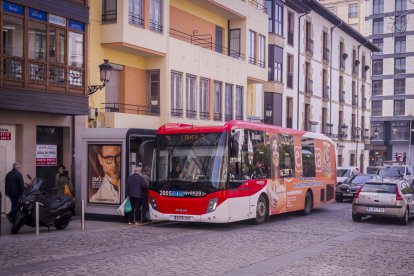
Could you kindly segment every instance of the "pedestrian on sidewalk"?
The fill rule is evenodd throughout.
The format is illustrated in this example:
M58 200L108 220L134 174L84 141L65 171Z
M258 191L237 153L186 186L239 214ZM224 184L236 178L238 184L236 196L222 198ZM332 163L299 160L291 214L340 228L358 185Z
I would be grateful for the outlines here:
M69 177L68 172L65 167L64 165L59 165L58 172L56 175L56 182L55 187L57 196L58 195L64 195L65 193L65 185L67 185L69 189L70 194L72 195L74 194L73 187L73 186Z
M126 194L130 199L132 210L129 214L129 224L134 224L139 225L141 222L141 209L143 198L143 188L145 185L145 179L141 176L142 168L140 167L134 167L134 173L127 178L126 189Z
M151 175L151 169L148 165L144 167L143 175L142 175L145 181L145 185L143 189L143 195L142 212L143 222L148 222L149 220L149 214L147 215L148 209L149 211L148 200L148 191L150 183Z
M9 221L13 221L15 217L16 216L19 199L24 190L24 182L23 177L20 171L21 167L19 162L17 162L13 164L13 169L9 172L7 174L5 178L5 194L9 197L12 204L10 213L7 216L9 220Z

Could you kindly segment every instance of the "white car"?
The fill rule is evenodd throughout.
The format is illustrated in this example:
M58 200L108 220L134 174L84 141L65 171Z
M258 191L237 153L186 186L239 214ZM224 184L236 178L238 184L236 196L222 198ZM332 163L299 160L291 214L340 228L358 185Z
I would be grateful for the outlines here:
M354 175L356 167L338 167L336 171L337 177L337 185L341 184L348 178L353 175Z

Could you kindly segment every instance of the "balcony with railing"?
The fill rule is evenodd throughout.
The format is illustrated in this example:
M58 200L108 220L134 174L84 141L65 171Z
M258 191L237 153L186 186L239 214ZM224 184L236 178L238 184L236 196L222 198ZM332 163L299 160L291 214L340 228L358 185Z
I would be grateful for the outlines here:
M340 68L341 70L345 70L345 61L343 57L344 54L343 53L340 57Z
M170 28L169 33L171 37L178 39L199 47L220 53L220 54L227 55L236 59L245 60L245 55L238 51L234 51L227 48L220 44L213 43L213 36L210 34L199 34L197 30L195 30L191 33L186 33L182 31ZM256 59L249 57L249 63L256 63Z
M265 6L261 3L264 3L256 0L249 0L249 4L254 7L258 10L263 12L266 13L267 13L267 11L266 6Z
M306 80L305 91L305 95L308 96L312 96L313 94L313 80L307 79Z
M201 120L209 120L210 118L210 114L209 112L201 111L200 110L200 115L199 115Z
M130 10L129 5L130 1L116 1L117 5L108 5L103 7L102 12L102 23L100 33L102 46L113 49L147 57L165 56L167 49L167 35L164 31L162 23L165 16L161 13L161 19L154 19L152 15L148 16L143 11L135 10Z
M160 116L160 108L156 106L148 106L136 105L118 102L106 102L101 104L104 106L104 111L107 112L125 113L138 115L155 116Z
M306 52L307 52L312 55L313 55L314 45L314 41L312 39L308 38L306 41L306 46L305 48Z
M1 78L2 80L2 85L15 87L39 89L39 90L74 93L83 95L85 92L84 68L64 65L56 65L52 63L48 63L31 60L25 61L21 58L3 56L3 61Z
M287 41L289 45L294 45L294 33L290 31L288 31L287 37Z
M367 108L367 98L363 98L362 101L362 108L365 109Z
M197 110L186 109L186 117L189 118L193 119L197 117Z
M345 96L346 92L344 91L340 91L339 96L339 103L344 104L345 102Z
M358 96L354 94L353 93L352 100L352 105L353 107L357 107L358 105Z
M287 87L289 88L293 88L293 73L288 73L287 76Z
M328 63L330 59L330 49L329 49L326 47L324 47L323 50L323 61Z
M175 108L171 107L170 112L171 110L171 117L176 117L181 118L183 115L183 109L181 108Z
M221 112L214 112L213 116L213 120L218 121L222 121L223 115Z
M324 85L323 88L323 100L325 101L329 101L330 97L330 87L328 85Z

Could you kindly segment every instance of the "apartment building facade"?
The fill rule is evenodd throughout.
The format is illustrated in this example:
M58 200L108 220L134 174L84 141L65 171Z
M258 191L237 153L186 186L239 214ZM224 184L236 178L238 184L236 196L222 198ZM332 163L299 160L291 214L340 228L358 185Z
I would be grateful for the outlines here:
M366 18L366 33L373 43L382 50L372 56L372 106L371 129L375 129L377 135L372 138L373 148L371 152L371 157L373 164L380 164L386 160L397 160L410 164L414 164L414 155L412 151L413 140L411 134L413 117L414 91L409 89L414 83L414 59L413 55L414 49L413 37L414 21L410 14L414 8L414 4L410 1L398 0L394 1L370 0L365 2Z
M22 172L27 182L26 174L43 178L46 186L53 187L58 164L65 164L69 172L73 172L74 141L74 131L77 124L84 125L75 116L88 114L88 100L86 94L86 42L88 38L88 30L89 14L86 0L73 0L59 1L58 6L54 0L33 1L27 0L12 0L8 1L0 1L0 16L2 32L1 40L2 50L0 54L1 63L0 84L0 189L4 197L4 184L5 174L11 169L14 162L21 162ZM2 198L3 210L9 211L9 201Z
M327 9L339 17L356 30L358 30L361 34L365 33L365 0L319 0L320 3L324 5Z
M108 58L113 67L110 81L103 91L95 94L90 98L90 107L96 111L96 117L89 126L112 128L135 127L156 129L164 123L220 124L232 119L245 119L249 116L257 116L256 101L260 101L260 89L254 85L266 81L267 75L265 58L267 54L267 18L262 6L255 1L232 1L216 0L212 1L182 0L129 0L125 1L104 0L91 2L91 30L89 59L90 83L99 82L98 65Z
M323 133L331 137L336 142L338 161L337 166L359 166L362 172L368 165L369 153L365 146L369 143L370 130L369 132L371 83L370 69L371 51L375 51L376 47L357 31L332 13L317 1L268 1L278 9L283 17L278 19L279 28L284 31L275 35L285 43L283 48L278 49L279 53L275 58L269 61L269 73L273 70L272 66L282 69L276 72L277 79L269 79L270 84L265 84L265 94L268 85L281 86L281 102L272 108L280 118L271 122L280 122L282 126ZM269 44L273 40L269 35ZM269 47L269 59L271 55Z

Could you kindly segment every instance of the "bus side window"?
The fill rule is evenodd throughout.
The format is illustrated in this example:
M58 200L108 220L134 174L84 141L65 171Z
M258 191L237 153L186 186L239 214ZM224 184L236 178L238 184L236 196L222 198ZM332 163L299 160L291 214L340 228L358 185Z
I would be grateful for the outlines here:
M315 177L315 157L314 153L315 153L314 143L313 139L309 138L304 138L303 136L301 140L302 154L302 160L303 176L306 177Z
M229 171L229 182L230 188L236 188L242 184L244 179L243 170L243 160L246 153L245 139L244 134L244 130L242 129L231 130L229 146L229 155L230 159L229 166L230 164Z
M294 176L295 172L294 153L294 149L293 136L291 135L280 134L279 137L279 153L280 173L280 177L290 177Z

